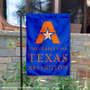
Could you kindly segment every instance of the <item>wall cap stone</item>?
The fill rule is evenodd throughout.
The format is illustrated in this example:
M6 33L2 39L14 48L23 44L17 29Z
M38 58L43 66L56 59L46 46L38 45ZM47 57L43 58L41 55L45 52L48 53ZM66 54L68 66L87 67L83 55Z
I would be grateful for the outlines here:
M83 37L84 36L90 36L90 34L81 33L83 34L79 33L70 33L70 35L74 36L72 35L78 36L79 35Z
M12 31L0 31L0 35L11 36L20 36L20 32ZM83 33L85 34L77 33L70 33L70 35L76 37L77 36L81 36L82 37L87 36L88 37L89 36L90 38L90 34L87 34ZM26 36L26 32L22 32L22 36Z
M0 31L0 36L20 36L20 32L10 31ZM22 36L25 37L26 37L26 32L22 32Z

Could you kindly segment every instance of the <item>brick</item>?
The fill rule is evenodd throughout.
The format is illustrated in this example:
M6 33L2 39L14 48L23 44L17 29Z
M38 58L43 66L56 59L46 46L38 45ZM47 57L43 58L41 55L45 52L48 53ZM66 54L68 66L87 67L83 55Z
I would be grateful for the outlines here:
M86 52L84 51L71 51L70 54L71 58L86 58Z
M16 56L20 56L20 47L16 47ZM25 56L26 56L26 48L24 46L22 49L22 55Z
M90 42L84 42L84 46L90 46Z
M77 38L75 39L80 38L78 39L82 38L80 39L89 38L90 38L90 34L86 34L74 33L69 34L71 35L71 38Z
M82 40L84 39L75 37L71 39L74 41L72 42L79 41L84 41Z
M78 77L84 79L82 78L86 77L86 66L80 66L77 71L77 75ZM90 67L88 67L88 78L90 78Z
M77 71L77 69L79 65L75 64L71 64L70 67L70 71Z
M71 48L70 46L71 50L77 50L82 51L86 51L86 47L82 46L77 46L79 45L75 46L71 46Z
M13 37L11 39L10 35L9 37L7 36L3 37L5 36L0 36L0 48L4 49L8 49L9 44L8 46L9 43L6 41L10 40L14 41L14 45L15 47L15 43L17 39Z
M21 58L24 60L22 61L26 61L26 57Z
M12 57L12 63L20 62L20 57ZM26 57L22 57L22 60L25 61L26 61Z
M26 43L24 42L22 42L22 47L26 47ZM19 47L20 47L20 42L17 42L16 46Z
M0 70L6 70L7 68L7 64L0 64Z
M74 42L70 45L75 46L81 46L82 45L83 46L84 41L82 40L83 41L78 40L76 41L72 41Z
M1 58L0 56L0 64L3 63L10 63L11 62L11 58Z
M72 38L70 41L71 45L72 43Z
M12 63L20 62L20 57L12 57Z
M76 64L86 65L87 64L87 60L88 60L88 64L90 67L90 59L71 59L71 61L76 61Z
M22 41L25 42L26 42L26 37L22 37ZM20 42L20 37L18 37L17 40L17 42Z
M1 37L0 35L0 48L6 48L6 39L7 41L6 37Z
M88 37L83 37L81 38L77 37L79 38L76 37L72 39L74 40L72 41L82 41L86 42L90 41L90 38ZM83 44L84 44L84 43L83 42Z
M10 51L10 56L15 56L15 49L10 50L8 49L0 49L0 54L1 58L3 56L8 56L9 54Z
M41 76L42 79L47 80L53 80L57 78L56 76L47 76L49 77L45 76Z

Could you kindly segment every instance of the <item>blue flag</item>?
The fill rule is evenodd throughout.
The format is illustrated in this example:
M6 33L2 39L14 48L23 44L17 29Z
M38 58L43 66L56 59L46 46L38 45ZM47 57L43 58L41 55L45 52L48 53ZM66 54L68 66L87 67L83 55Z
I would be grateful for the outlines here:
M26 17L26 33L27 39L26 56L26 64L27 74L28 76L45 75L54 75L65 76L69 76L70 74L70 15L68 14L27 14Z

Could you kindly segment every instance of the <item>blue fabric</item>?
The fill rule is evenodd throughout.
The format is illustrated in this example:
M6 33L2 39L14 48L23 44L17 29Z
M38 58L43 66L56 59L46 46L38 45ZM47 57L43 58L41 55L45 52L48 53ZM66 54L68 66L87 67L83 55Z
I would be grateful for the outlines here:
M34 76L45 75L52 75L65 76L69 76L70 74L70 15L68 14L27 14L26 17L26 35L27 39L26 56L26 63L27 75L30 76L30 75L32 76L36 75ZM55 32L60 42L59 44L55 44L52 42L52 38L50 39L48 38L43 40L43 42L39 44L35 43L40 33L42 27L45 21L49 21L53 23L52 24L55 30ZM49 61L46 55L47 53L48 57L51 53L50 59L52 62ZM59 61L56 56L57 54L60 60L60 63ZM42 61L43 62L38 62L38 57L40 61ZM31 58L31 53L32 54L35 54L33 55L32 56ZM38 54L40 54L39 58L38 55ZM43 33L41 34L45 37L43 34ZM48 27L47 30L49 31ZM31 61L32 58L32 63ZM58 51L57 49L58 47ZM47 59L47 63L46 61Z

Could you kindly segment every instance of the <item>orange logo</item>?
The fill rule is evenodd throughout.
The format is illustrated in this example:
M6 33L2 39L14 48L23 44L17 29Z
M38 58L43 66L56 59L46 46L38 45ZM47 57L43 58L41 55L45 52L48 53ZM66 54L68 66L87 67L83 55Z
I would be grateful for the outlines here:
M40 44L44 42L42 41L45 40L48 38L51 40L53 40L51 41L55 44L60 44L60 42L58 38L54 28L51 21L45 21L42 27L40 32L36 41L36 44Z

